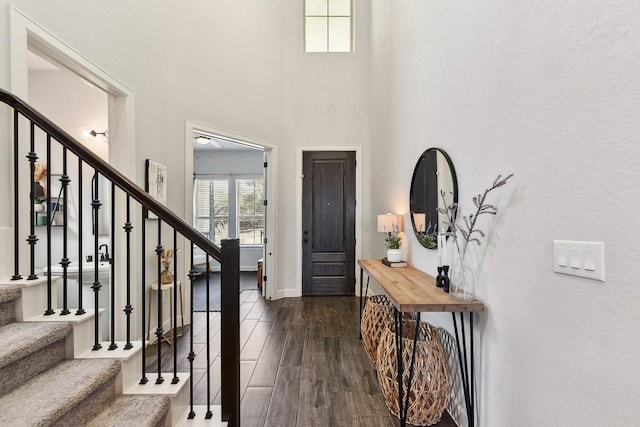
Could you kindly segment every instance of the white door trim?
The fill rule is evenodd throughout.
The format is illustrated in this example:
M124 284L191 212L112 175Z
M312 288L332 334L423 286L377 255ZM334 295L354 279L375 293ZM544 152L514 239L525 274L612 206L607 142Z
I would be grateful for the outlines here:
M268 281L265 287L265 299L276 299L278 294L275 288L278 283L278 251L277 240L278 232L277 228L278 224L275 208L278 204L277 197L277 171L278 147L273 143L235 133L203 124L187 120L185 124L185 180L184 203L185 219L192 224L193 212L193 175L194 171L193 160L193 148L192 143L194 131L198 131L217 136L237 143L253 145L262 148L265 152L268 163L266 197L268 201L266 208L267 212L266 237L271 250L263 261L264 269L268 275ZM185 272L190 269L189 261L185 255Z
M303 176L303 153L309 151L355 151L356 157L356 198L355 221L355 257L356 261L361 258L361 238L362 216L361 208L362 204L361 200L362 190L362 146L298 146L296 149L296 175L298 179L296 181L296 263L296 285L295 289L289 290L285 290L282 296L291 297L302 297L302 196L303 184L302 180ZM357 283L358 271L357 264L356 262L354 276ZM354 283L354 294L357 290L356 282Z

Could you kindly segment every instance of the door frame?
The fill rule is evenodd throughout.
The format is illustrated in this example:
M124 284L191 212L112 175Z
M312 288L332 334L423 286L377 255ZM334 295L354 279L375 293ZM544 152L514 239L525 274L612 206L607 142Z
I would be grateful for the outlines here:
M277 293L274 288L278 282L277 267L278 263L277 238L277 222L275 211L277 204L277 145L261 140L234 133L207 125L187 120L185 124L185 181L184 204L185 219L192 224L193 217L193 179L187 179L193 176L194 171L193 160L193 134L198 131L216 136L240 144L257 146L263 149L268 166L266 172L266 181L265 196L268 201L266 208L266 228L267 248L271 248L269 256L263 258L263 270L268 277L268 281L263 288L263 296L268 299L277 299ZM187 271L191 268L190 262L185 255L183 268ZM184 253L188 253L185 242Z
M362 214L361 209L362 203L361 199L362 191L362 146L298 146L296 149L296 175L298 179L296 181L296 238L295 242L296 252L295 262L296 274L296 287L292 290L284 290L284 297L302 297L302 291L302 222L303 164L303 153L311 151L354 151L356 158L356 169L355 174L356 186L355 227L355 255L354 276L357 282L358 275L357 260L361 258L361 240ZM359 296L357 283L354 283L354 294Z

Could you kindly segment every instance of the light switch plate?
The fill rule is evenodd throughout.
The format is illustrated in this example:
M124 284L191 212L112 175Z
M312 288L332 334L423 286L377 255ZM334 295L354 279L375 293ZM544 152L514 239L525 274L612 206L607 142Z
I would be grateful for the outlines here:
M600 242L569 241L559 240L554 240L554 249L553 253L554 271L558 273L587 278L601 281L605 281L604 243Z

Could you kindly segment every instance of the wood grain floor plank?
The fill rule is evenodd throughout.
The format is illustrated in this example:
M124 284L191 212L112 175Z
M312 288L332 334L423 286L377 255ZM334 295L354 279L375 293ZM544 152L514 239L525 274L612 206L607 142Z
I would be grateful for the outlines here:
M285 343L282 358L280 362L280 367L300 367L302 364L302 359L304 347L304 331L294 331L286 334Z
M326 367L325 354L317 352L305 352L304 357L300 383L300 395L298 407L298 426L322 426L329 425L329 413L330 409L328 405L326 380L328 373L326 369L319 369L319 367Z
M279 367L275 385L265 424L265 426L281 427L286 426L297 426L297 421L300 383L301 367ZM278 398L274 399L276 392Z

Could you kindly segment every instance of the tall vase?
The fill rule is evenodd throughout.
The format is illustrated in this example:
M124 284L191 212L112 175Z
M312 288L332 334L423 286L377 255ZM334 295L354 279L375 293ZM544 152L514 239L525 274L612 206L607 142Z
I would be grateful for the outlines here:
M474 274L473 270L465 260L458 260L452 271L450 279L450 295L457 300L466 301L475 300L475 287Z

